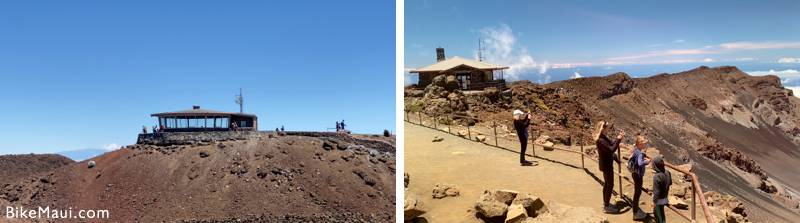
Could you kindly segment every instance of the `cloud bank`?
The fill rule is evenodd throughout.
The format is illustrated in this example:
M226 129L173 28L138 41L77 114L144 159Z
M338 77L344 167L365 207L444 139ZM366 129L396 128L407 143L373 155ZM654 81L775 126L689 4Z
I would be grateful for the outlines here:
M478 30L485 44L484 58L487 62L496 64L510 66L506 73L506 79L512 80L520 80L523 75L531 73L538 73L536 82L543 83L549 82L551 78L547 73L549 66L548 62L537 63L526 48L517 44L517 38L514 34L512 29L507 25L502 23L497 26L486 27Z

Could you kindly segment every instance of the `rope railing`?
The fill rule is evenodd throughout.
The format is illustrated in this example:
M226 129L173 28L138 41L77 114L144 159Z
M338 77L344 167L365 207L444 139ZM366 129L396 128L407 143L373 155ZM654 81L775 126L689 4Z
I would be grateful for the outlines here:
M716 222L714 217L711 214L697 176L691 171L685 170L667 162L664 162L665 166L689 176L691 179L692 194L690 210L690 215L688 216L680 211L675 207L671 205L667 205L671 210L683 218L691 222L696 222L696 199L699 198L707 222ZM446 123L447 127L447 133L459 136L459 134L454 134L451 130L451 126L454 118L470 119L476 122L480 121L478 118L453 114L440 115L436 114L429 114L421 111L417 111L417 123L412 122L409 117L410 111L406 110L405 121L425 127L433 127L433 129L444 132L439 126L439 121L442 116L450 118L450 121ZM580 151L535 143L529 138L528 143L532 145L530 149L533 157L538 157L535 150L536 146L549 149L563 151L581 155L581 167L586 171L585 162L586 158L596 163L600 163L597 159L587 153L584 149L585 140L581 139L579 145L570 145L570 147L579 147ZM618 171L614 173L619 178L619 194L621 198L623 194L622 181L624 179L629 183L635 185L630 179L623 177L621 162L618 160ZM493 120L491 126L493 133L494 141L494 145L488 143L484 141L478 141L486 145L501 148L507 150L512 150L499 145L497 133L497 123ZM473 141L470 125L466 125L467 133L467 139ZM433 124L425 125L423 119L423 115L427 116ZM644 192L652 197L652 192L643 188ZM625 146L620 146L628 149L632 148ZM618 150L618 157L621 157Z

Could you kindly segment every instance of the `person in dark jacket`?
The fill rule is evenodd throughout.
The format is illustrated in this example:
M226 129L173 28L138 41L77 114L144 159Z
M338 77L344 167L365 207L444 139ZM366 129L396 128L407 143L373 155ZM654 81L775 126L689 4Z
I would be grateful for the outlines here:
M656 218L656 222L662 223L666 222L664 208L669 203L668 200L669 188L672 183L671 176L670 172L665 169L663 158L660 155L652 159L653 167L656 172L653 177L653 201L655 205L654 210L654 217Z
M643 182L643 178L645 174L646 166L650 163L650 159L645 156L647 141L643 135L637 135L636 138L634 148L630 157L633 162L632 173L631 173L634 184L634 188L633 201L631 205L633 212L633 220L640 221L638 220L643 220L648 216L645 212L640 209L639 204L639 200L641 195Z
M615 159L615 152L619 149L619 145L625 134L624 131L620 131L615 138L609 138L608 135L612 134L613 125L606 122L601 122L600 126L601 131L597 139L596 144L599 158L598 160L599 168L603 173L604 182L603 185L603 197L604 213L615 213L619 212L619 209L609 203L614 184L613 162Z
M513 112L513 121L514 127L517 133L521 148L520 157L520 164L524 166L525 165L531 165L532 163L525 160L525 156L526 152L528 137L528 127L530 124L530 120L531 116L530 112L524 113L518 109Z

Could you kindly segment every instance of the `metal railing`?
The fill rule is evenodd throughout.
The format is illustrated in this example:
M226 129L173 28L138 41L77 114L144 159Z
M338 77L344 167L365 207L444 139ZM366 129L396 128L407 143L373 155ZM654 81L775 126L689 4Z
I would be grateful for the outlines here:
M699 198L707 222L716 222L714 217L711 214L697 176L690 171L682 169L673 164L664 161L665 166L676 171L683 173L691 178L691 186L692 194L690 210L690 215L688 216L680 211L675 207L671 205L666 205L674 212L685 219L691 222L696 222L696 199ZM444 132L446 132L439 128L439 121L444 117L449 119L447 125L447 133L462 137L460 134L454 134L451 130L451 126L454 118L458 118L472 120L476 123L481 120L476 118L462 115L448 114L443 115L439 114L428 114L420 111L416 111L417 123L412 122L410 115L411 111L405 110L405 121L425 127L433 127L433 129ZM570 145L570 147L579 147L581 151L578 151L540 144L536 144L531 136L527 142L532 145L530 149L533 157L537 157L535 148L538 146L544 148L562 151L579 154L581 157L581 168L588 171L585 166L585 159L589 159L599 164L599 161L591 155L587 154L584 148L585 139L581 138L578 146ZM497 132L497 123L492 121L492 128L494 141L494 145L483 141L473 140L483 144L511 151L514 150L499 146ZM621 162L617 162L618 170L615 174L618 175L619 185L619 190L618 194L623 198L622 178L633 185L636 185L629 179L623 177ZM466 125L467 133L465 136L471 141L473 141L470 125ZM423 119L424 115L431 123L426 126ZM652 197L652 192L648 191L643 188L644 192ZM618 156L621 160L620 150L618 150ZM620 146L628 149L632 149L626 146ZM570 142L572 142L572 136L570 136ZM532 132L532 126L529 132ZM631 200L627 200L630 204Z

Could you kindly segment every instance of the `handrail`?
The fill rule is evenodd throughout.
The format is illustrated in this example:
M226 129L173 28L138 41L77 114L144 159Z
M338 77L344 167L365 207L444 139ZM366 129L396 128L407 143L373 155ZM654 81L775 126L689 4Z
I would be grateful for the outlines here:
M690 176L692 180L692 199L690 209L691 213L691 217L687 216L671 205L666 205L672 210L680 216L691 222L696 222L696 202L695 200L698 193L705 217L707 222L716 222L714 217L711 214L697 176L690 171L684 170L674 165L664 161L665 166L669 168ZM581 151L577 151L539 144L536 143L529 139L529 142L532 146L531 150L535 158L535 146L539 146L545 148L574 153L581 155L582 168L586 169L583 161L585 157L588 158L596 163L600 162L592 156L583 151L583 145L571 145L574 146L580 146ZM433 117L426 112L418 111L418 123L411 122L408 115L410 111L406 111L406 121L413 124L417 124L426 127L423 123L422 114L432 117L434 122L434 129L442 131L437 125L439 115L434 114ZM630 179L624 178L622 172L616 172L615 175L618 175L620 182L620 189L619 193L622 198L622 186L621 182L623 178L632 185L633 183ZM464 118L480 121L480 119L472 117L453 114L446 114L446 116ZM492 122L492 126L494 129L495 147L504 148L499 146L497 141L496 122ZM471 135L470 126L467 124L468 138L472 142ZM448 133L453 134L450 130L450 126L448 123ZM621 161L617 163L620 170L621 170ZM481 141L481 143L491 146L493 145ZM643 191L652 196L651 191ZM630 149L632 148L620 145L625 148Z

